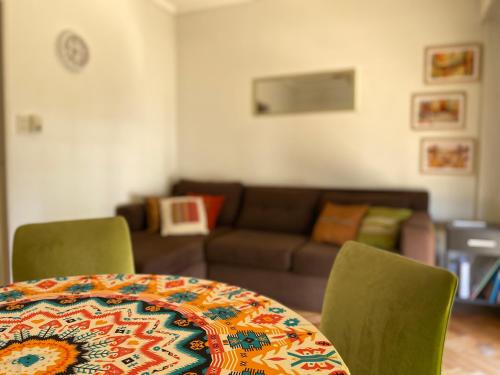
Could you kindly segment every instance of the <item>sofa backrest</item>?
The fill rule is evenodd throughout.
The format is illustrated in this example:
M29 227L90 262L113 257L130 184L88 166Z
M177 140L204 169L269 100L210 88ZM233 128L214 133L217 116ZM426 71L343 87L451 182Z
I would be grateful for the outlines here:
M320 193L318 189L296 188L266 187L246 187L244 191L243 201L241 211L237 221L237 227L243 229L264 230L300 234L305 234L310 231L314 217L314 213L317 206Z
M415 211L428 211L428 193L424 191L386 190L358 190L336 189L322 190L319 202L318 211L328 202L332 202L338 204L368 204L374 206L380 206L400 208L408 208Z
M237 182L213 182L182 179L172 186L172 195L178 196L190 193L224 195L225 200L218 222L219 226L235 226L242 229L264 230L300 234L309 234L321 210L327 201L339 204L366 204L380 206L403 208L408 208L415 211L427 211L429 200L428 192L411 190L377 190L341 189L257 186L245 186Z
M237 182L220 182L198 181L182 179L172 186L172 195L177 196L185 195L189 193L217 195L223 195L225 198L221 212L216 225L225 226L232 226L235 222L239 211L243 190L242 184Z

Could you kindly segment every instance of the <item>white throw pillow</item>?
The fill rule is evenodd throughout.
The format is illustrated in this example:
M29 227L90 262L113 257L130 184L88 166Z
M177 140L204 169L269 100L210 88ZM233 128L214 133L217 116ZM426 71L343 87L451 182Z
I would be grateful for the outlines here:
M160 200L161 212L161 236L178 235L209 234L207 222L206 213L202 197L173 197Z

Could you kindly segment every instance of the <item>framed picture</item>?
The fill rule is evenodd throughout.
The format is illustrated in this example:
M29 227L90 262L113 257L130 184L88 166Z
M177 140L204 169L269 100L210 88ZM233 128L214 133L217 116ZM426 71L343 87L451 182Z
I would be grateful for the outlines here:
M414 130L448 130L461 129L465 128L465 117L466 93L462 91L458 92L440 93L417 93L412 96L412 104L411 125Z
M420 169L422 174L459 175L473 175L475 167L475 140L471 138L424 138L421 142Z
M425 53L425 82L431 84L470 82L479 81L480 77L481 55L481 44L477 43L469 43L471 44L440 46L434 46L426 48Z

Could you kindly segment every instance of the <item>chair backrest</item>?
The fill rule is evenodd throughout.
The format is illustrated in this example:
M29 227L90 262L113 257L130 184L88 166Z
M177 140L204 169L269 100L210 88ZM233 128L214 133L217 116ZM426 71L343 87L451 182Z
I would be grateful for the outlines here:
M457 279L455 275L445 270L428 266L392 253L354 242L347 242L337 256L326 289L322 313L321 330L333 343L351 371L353 375L433 375L441 373L442 352L449 318L457 286Z
M13 254L13 275L14 281L21 281L52 277L114 273L134 273L133 255L128 227L124 219L120 217L111 218L35 224L25 225L17 229L14 239Z

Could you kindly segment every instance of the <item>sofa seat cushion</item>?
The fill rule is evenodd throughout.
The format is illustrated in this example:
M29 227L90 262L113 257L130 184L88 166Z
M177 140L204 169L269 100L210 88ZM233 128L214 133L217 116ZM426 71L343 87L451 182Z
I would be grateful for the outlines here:
M200 262L204 262L204 244L205 236L199 235L185 235L161 237L159 233L148 233L148 231L131 232L131 235L136 269L136 273L170 274L174 274L178 273L192 265Z
M339 250L338 246L310 241L308 242L294 253L292 272L304 275L311 275L328 278L335 259Z
M235 230L211 239L207 245L207 258L209 263L251 267L284 271L291 270L293 252L306 242L306 238L302 236L261 231L245 230Z

